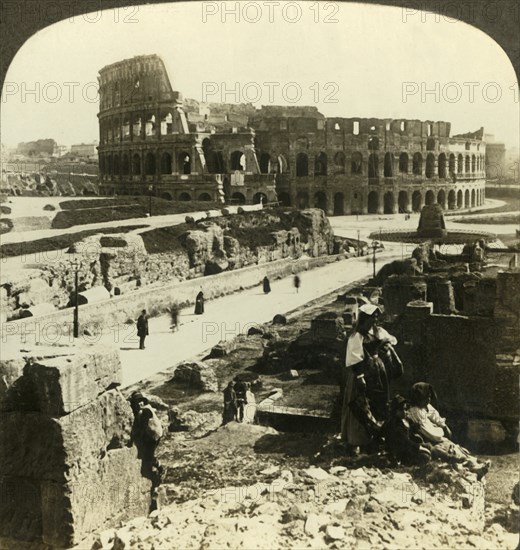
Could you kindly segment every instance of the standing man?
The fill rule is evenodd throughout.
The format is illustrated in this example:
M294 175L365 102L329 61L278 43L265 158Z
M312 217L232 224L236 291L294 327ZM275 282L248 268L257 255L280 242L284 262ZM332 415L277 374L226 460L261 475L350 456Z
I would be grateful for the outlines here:
M139 338L139 349L144 350L145 348L145 337L149 334L148 327L148 318L146 312L146 310L142 310L141 314L137 321L137 334Z
M301 284L301 281L299 275L296 274L294 277L294 286L296 290L296 294L297 293L299 292L299 288Z

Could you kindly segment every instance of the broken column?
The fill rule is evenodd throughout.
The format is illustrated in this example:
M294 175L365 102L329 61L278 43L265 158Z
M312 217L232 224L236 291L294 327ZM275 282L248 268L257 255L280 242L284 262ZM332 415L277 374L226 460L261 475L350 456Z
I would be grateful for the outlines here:
M50 546L55 549L69 548L96 530L109 527L122 520L149 513L151 482L141 476L141 463L131 439L133 415L127 400L114 385L120 382L121 366L117 350L96 346L78 350L71 348L66 356L59 347L55 356L25 357L22 376L17 362L0 362L0 374L8 368L11 375L3 390L0 404L0 492L5 498L0 499L0 547L15 547L23 542Z
M429 276L427 282L427 300L433 303L434 313L439 314L451 314L456 312L454 292L452 284L450 280L447 276Z
M425 278L406 275L392 275L386 279L383 288L383 298L385 306L385 313L391 316L400 314L404 312L409 302L417 300L426 300L427 294L427 286Z

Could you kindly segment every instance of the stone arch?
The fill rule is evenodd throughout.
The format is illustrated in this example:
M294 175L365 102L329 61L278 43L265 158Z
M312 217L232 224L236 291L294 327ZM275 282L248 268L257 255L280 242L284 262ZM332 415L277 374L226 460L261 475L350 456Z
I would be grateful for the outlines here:
M379 165L378 157L377 153L372 153L369 155L368 162L368 177L370 178L374 178L378 177Z
M457 201L456 194L454 190L450 190L448 193L448 200L447 207L448 205L448 210L453 210L455 209L457 205Z
M141 174L141 159L139 154L135 153L132 158L132 174L135 176L140 176Z
M459 154L457 158L457 172L458 174L462 174L463 173L464 165L464 158L462 154Z
M413 159L413 169L412 171L414 175L422 175L422 167L423 161L421 153L418 152L414 154Z
M297 200L297 204L298 208L303 209L309 208L309 196L307 192L305 191L299 191L296 198Z
M465 174L469 174L470 172L470 163L471 165L470 157L468 154L465 158L465 163L464 170Z
M435 200L435 196L433 191L431 190L427 190L425 196L425 205L430 205L434 204Z
M278 199L280 203L284 206L291 206L291 199L289 193L285 192L282 192L278 194Z
M203 192L205 193L201 193L198 198L199 201L206 201L204 202L210 201L212 200L211 196L209 193Z
M426 169L425 174L426 178L432 178L435 174L435 157L433 153L429 153L427 156L426 161Z
M341 174L345 173L345 154L341 151L340 151L335 154L334 158L335 172Z
M288 165L286 160L284 156L282 155L278 155L277 160L276 167L276 171L281 174L286 173L288 170Z
M471 192L471 207L475 207L476 205L476 197L475 190L474 188Z
M438 174L439 178L444 179L446 178L446 157L445 153L441 153L438 158Z
M303 177L308 176L308 157L306 153L299 152L296 158L296 176L299 177Z
M162 156L161 157L161 174L171 174L172 172L172 155L167 152L163 152Z
M369 214L373 214L377 213L379 206L379 196L377 192L375 191L370 191L368 194L368 201L367 199L368 207L368 212Z
M470 206L470 193L468 189L466 189L464 195L464 208L469 208Z
M269 153L265 152L260 153L259 162L259 166L260 172L264 174L268 174L270 171L270 157Z
M474 173L476 172L476 156L473 154L471 158L471 172Z
M190 194L186 192L183 192L179 194L178 200L181 201L192 201L191 196Z
M360 152L354 152L353 154L352 152L351 163L351 174L359 175L362 174L362 167L363 163L362 160L362 156Z
M314 207L322 209L325 212L327 212L327 198L325 193L321 191L319 191L314 194Z
M160 197L166 200L170 200L169 201L173 200L171 193L167 192L162 192Z
M245 165L245 156L243 152L238 150L236 150L231 153L230 158L230 162L231 170L234 171L238 170L241 171L245 171L246 166Z
M400 154L399 159L399 172L402 173L408 173L409 157L407 153L404 152Z
M189 153L185 151L179 153L178 158L178 166L179 168L178 173L186 175L191 174L191 157Z
M419 212L421 209L422 197L421 192L417 190L413 192L412 197L412 210L415 212Z
M257 192L253 197L253 204L260 204L260 203L264 205L267 203L267 197L264 193L260 192Z
M317 176L327 176L327 167L328 159L326 153L322 151L316 157L315 161L314 174Z
M333 211L334 215L339 216L344 215L344 194L340 192L334 194L334 207Z
M450 154L448 164L448 170L450 177L453 177L455 175L456 169L455 155L454 154Z
M127 153L123 153L122 157L121 166L121 171L122 175L128 176L130 172L130 168L129 157Z
M171 112L168 112L162 116L160 123L160 131L161 135L167 135L172 133L173 129L173 118Z
M234 193L233 193L231 197L231 201L234 203L241 204L245 204L246 200L244 195L242 193L236 192Z
M403 190L399 192L398 197L398 204L399 212L404 213L409 211L409 204L408 193Z
M457 200L456 204L457 208L462 208L464 204L463 201L463 194L462 190L458 190L457 193Z
M156 171L156 158L154 153L150 152L148 152L145 157L145 174L148 175L155 175Z
M444 209L446 209L446 194L444 190L442 189L438 191L437 196L437 203Z
M383 200L384 214L390 214L394 213L394 197L393 192L388 191L384 195Z
M393 154L389 152L386 152L384 158L384 177L393 177L393 176L394 166L393 168L394 161Z

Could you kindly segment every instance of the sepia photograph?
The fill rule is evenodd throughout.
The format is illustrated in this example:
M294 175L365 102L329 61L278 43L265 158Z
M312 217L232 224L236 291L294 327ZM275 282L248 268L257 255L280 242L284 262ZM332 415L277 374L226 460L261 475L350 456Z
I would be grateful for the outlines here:
M2 36L0 134L0 550L38 550L517 549L520 545L519 421L520 365L520 110L518 93L520 4L510 0L418 1L194 1L143 3L121 0L7 0L0 7Z

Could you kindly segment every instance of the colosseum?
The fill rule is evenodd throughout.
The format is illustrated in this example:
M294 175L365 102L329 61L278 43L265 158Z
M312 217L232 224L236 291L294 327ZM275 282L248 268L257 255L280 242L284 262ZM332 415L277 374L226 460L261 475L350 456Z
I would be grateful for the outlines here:
M300 208L315 206L332 215L420 211L423 205L437 203L449 210L474 207L483 203L485 195L485 154L484 129L450 137L450 123L433 121L351 118L326 118L315 107L279 106L261 106L205 103L183 98L181 93L173 90L164 62L156 55L145 55L114 63L101 69L99 75L100 106L99 117L100 138L99 143L100 189L105 194L151 194L178 201L203 200L231 203L279 203Z

